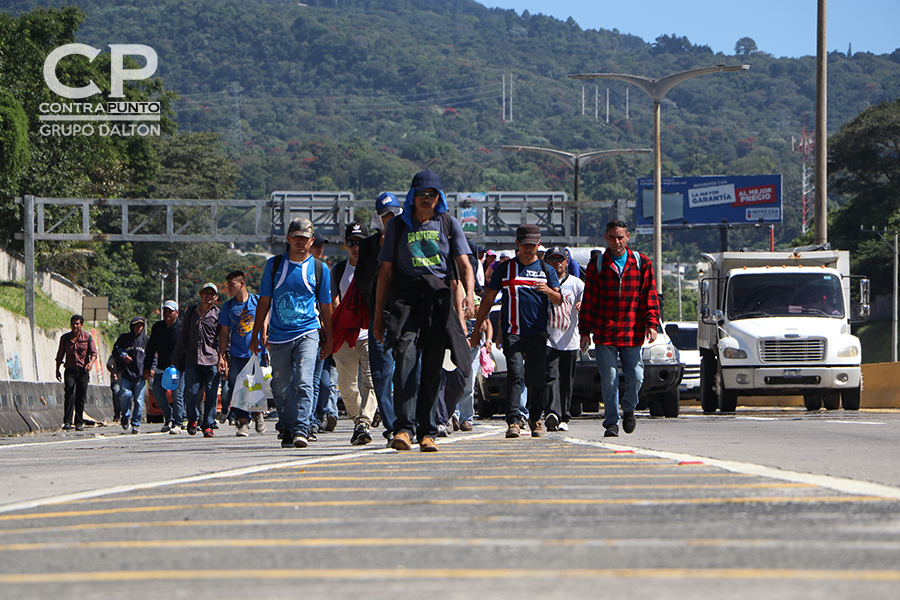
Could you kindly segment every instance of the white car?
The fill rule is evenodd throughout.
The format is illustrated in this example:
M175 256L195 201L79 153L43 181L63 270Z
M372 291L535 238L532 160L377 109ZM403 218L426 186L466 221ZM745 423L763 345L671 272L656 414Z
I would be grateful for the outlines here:
M700 393L700 354L697 342L698 322L680 322L670 322L665 325L665 331L679 352L680 362L684 364L684 371L679 389L681 398L699 399Z

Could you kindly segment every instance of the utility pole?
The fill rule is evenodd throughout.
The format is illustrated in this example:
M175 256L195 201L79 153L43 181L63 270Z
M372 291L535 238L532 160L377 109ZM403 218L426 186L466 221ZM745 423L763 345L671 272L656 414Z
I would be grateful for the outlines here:
M816 94L815 161L815 203L814 207L815 221L815 244L827 244L827 64L827 0L818 0Z
M506 123L506 74L502 74L502 121Z

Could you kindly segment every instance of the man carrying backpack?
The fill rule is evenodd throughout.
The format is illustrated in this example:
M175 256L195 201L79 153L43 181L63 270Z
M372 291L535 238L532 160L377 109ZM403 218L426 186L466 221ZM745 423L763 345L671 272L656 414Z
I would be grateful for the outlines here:
M502 289L501 324L503 351L507 361L507 438L518 438L520 434L520 422L523 417L519 405L523 382L527 390L529 422L532 438L544 435L541 417L544 412L549 308L550 303L559 306L562 302L557 273L536 256L541 239L540 227L527 223L518 227L516 233L517 257L496 266L484 294L471 339L473 348L480 344L481 324L488 316L495 297Z
M250 352L258 353L260 340L268 345L272 370L272 391L278 413L282 447L306 448L308 444L314 415L313 377L317 354L324 359L331 353L332 343L330 271L322 262L315 259L310 253L315 235L312 223L306 218L299 217L290 222L286 236L289 248L285 254L267 260L262 278L253 331L251 335ZM268 334L265 330L266 316L270 314Z

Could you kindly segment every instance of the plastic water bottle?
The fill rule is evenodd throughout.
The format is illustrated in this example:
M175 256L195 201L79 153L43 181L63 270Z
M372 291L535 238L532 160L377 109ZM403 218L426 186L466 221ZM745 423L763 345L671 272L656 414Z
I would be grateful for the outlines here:
M178 388L181 376L178 370L171 364L163 373L162 382L162 387L167 390L172 391Z

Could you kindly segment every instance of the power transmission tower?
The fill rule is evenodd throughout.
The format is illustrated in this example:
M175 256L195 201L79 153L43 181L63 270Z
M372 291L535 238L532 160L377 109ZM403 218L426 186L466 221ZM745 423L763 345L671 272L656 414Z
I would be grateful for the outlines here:
M813 180L813 170L809 167L814 161L815 149L815 135L806 131L804 118L803 127L799 143L792 136L792 146L794 151L801 153L802 169L801 196L801 212L802 234L808 232L809 214L809 196L814 193L815 187Z
M240 120L240 92L241 90L239 81L233 81L228 87L228 92L232 98L232 111L231 128L235 146L240 147L243 143L242 130Z

